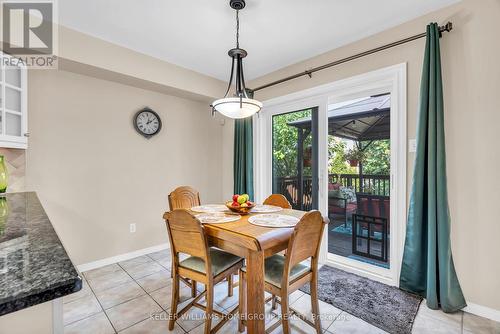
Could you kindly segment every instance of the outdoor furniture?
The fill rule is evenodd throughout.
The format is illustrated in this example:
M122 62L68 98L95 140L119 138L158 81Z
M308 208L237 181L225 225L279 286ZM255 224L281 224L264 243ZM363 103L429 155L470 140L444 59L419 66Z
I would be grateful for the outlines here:
M328 211L329 217L334 218L334 215L340 215L344 223L344 228L347 228L347 220L356 210L356 204L353 200L349 200L348 197L353 197L356 191L351 187L346 187L339 183L329 183L328 188ZM353 194L349 196L344 196L346 189Z
M344 221L344 227L347 228L347 220L349 216L356 212L357 207L356 203L348 203L346 199L341 197L333 196L329 195L328 202L328 210L329 216L337 215L341 215L341 216Z
M390 214L390 196L375 195L363 193L356 193L357 203L357 209L356 213L359 214L376 217L380 217L389 220Z
M357 193L357 209L355 214L353 214L352 231L352 253L358 255L386 262L388 261L388 245L390 226L390 197L386 196L374 195L361 193ZM380 255L374 254L373 249L373 243L380 243ZM364 251L359 248L363 245L363 239L366 243L366 250ZM376 233L380 233L380 237L377 237Z

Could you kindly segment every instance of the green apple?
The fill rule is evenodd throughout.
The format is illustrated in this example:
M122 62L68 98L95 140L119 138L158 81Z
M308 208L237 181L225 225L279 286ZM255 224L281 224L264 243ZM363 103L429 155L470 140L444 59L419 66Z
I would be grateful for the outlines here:
M241 204L245 203L247 201L245 196L244 195L240 195L237 200L238 203Z
M241 207L248 207L248 204L247 203L243 203L242 205L241 203Z
M245 196L247 202L248 200L249 202L249 195L248 194L244 194L241 196Z

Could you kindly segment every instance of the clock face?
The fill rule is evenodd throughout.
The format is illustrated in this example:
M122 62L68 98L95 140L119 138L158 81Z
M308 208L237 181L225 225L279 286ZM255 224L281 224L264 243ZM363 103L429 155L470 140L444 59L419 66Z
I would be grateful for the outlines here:
M146 108L138 112L135 116L134 121L134 125L136 129L139 133L147 138L149 138L155 135L160 131L161 127L161 121L157 113L150 109Z

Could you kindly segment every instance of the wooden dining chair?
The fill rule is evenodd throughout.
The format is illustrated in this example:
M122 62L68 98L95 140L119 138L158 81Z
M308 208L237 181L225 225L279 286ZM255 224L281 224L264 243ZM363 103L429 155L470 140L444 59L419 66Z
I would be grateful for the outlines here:
M193 207L201 204L199 192L193 188L189 186L180 186L171 192L168 196L169 207L171 211L178 209L189 209ZM189 281L182 277L183 282L189 287L191 288L192 297L195 297L196 293L197 285L196 281ZM173 273L173 264L171 268L171 273Z
M233 310L226 314L213 309L214 299L214 285L236 273L242 268L244 259L218 249L209 247L204 228L198 219L185 210L177 209L164 214L168 231L172 253L173 269L173 276L171 310L171 317L169 321L169 329L173 330L176 320L193 306L205 310L206 315L204 334L214 333L224 325L237 310L237 305ZM181 310L177 313L177 307L179 302L180 276L205 284L205 289ZM214 313L223 318L212 330L211 325ZM190 255L187 259L179 260L179 252ZM198 302L203 296L206 300L206 307Z
M280 207L284 209L292 209L292 207L290 203L284 195L280 194L272 194L264 200L263 204L266 205L271 205ZM287 251L283 251L279 254L281 254L285 255Z
M281 321L277 321L267 329L265 333L271 333L282 323L284 334L290 333L289 316L291 312L316 329L318 334L322 331L319 316L319 309L317 283L318 277L318 260L320 245L325 224L319 211L312 211L305 214L296 226L288 244L286 256L277 254L265 259L265 291L273 295L267 299L266 303L272 300L275 304L275 295L281 299L277 301L281 306ZM310 282L312 313L314 322L309 321L306 317L289 307L288 295ZM246 301L245 291L247 279L253 279L247 276L246 269L242 267L240 271L239 290L239 331L244 332L246 313L245 309ZM301 262L310 258L310 266Z
M177 209L189 209L192 207L200 205L200 199L199 192L193 188L188 186L180 186L173 191L168 195L168 199L169 205L171 211Z
M280 207L286 209L291 209L292 207L291 205L284 195L280 194L273 194L268 197L267 197L263 203L265 205L272 205Z

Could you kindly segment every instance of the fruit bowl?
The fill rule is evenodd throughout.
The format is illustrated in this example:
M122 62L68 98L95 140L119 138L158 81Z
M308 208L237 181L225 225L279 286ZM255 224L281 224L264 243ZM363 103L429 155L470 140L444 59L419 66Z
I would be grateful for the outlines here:
M225 203L226 207L233 212L237 213L241 215L247 215L255 205L253 202L252 204L245 206L240 206L242 205L236 206L232 206L233 202L229 201Z

